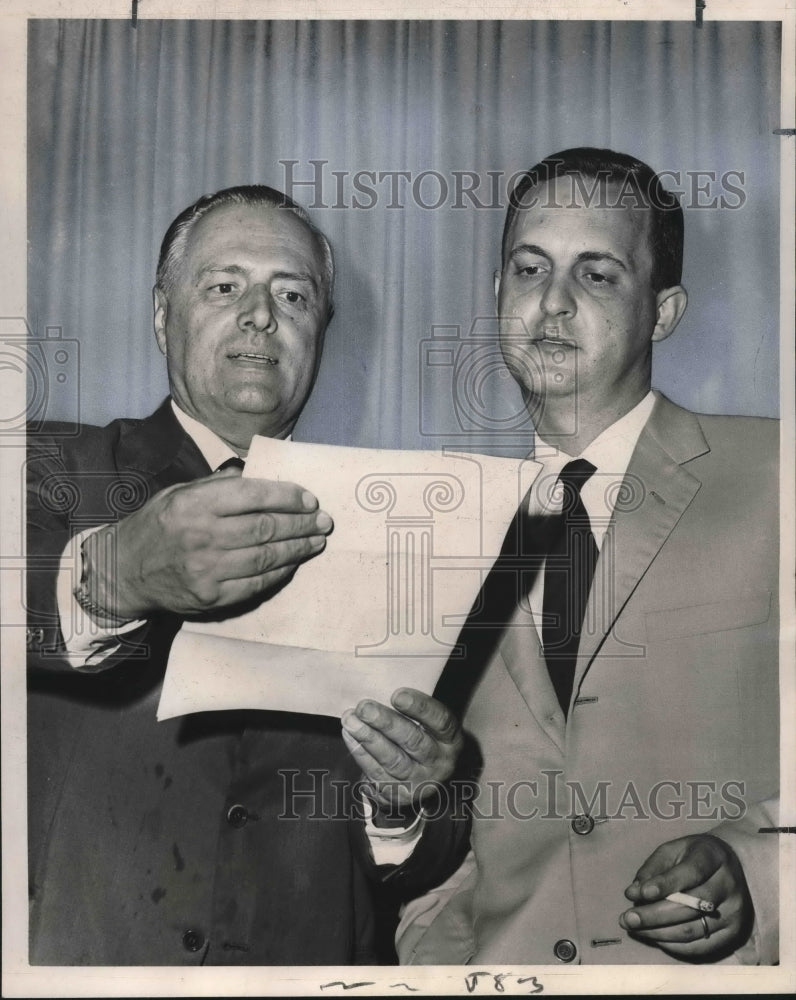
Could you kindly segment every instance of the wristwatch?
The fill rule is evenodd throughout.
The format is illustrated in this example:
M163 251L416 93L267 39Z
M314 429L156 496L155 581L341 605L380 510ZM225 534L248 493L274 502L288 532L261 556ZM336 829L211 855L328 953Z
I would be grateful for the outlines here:
M83 539L80 549L81 563L81 576L79 584L72 591L73 596L81 608L92 616L95 620L99 619L107 623L119 624L124 619L119 619L94 600L89 583L89 560L87 552L87 543L96 538L96 532Z
M109 619L113 617L103 608L93 600L90 593L86 576L86 568L84 563L80 583L74 588L72 592L75 599L82 609L97 618Z

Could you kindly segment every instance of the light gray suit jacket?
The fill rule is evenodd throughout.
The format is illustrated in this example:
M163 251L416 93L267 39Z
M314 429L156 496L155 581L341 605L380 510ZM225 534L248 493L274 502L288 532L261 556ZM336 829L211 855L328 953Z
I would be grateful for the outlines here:
M773 963L777 953L777 836L756 833L760 826L776 825L776 806L764 805L778 790L778 425L769 419L694 415L659 395L634 452L619 502L601 550L581 644L568 722L558 706L531 614L518 608L473 686L464 721L482 759L470 854L461 869L439 890L410 904L398 931L399 957L407 963L556 963L562 940L575 946L574 962L611 964L677 962L662 951L631 938L618 924L619 914L630 905L622 893L648 855L664 841L710 830L733 845L742 862L757 915L751 939L729 961Z

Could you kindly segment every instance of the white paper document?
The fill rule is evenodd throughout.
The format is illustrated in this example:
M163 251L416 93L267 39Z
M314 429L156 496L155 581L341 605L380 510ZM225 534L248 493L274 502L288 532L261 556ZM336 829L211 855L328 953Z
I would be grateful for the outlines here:
M532 461L426 451L393 451L304 444L257 437L253 440L243 475L296 483L311 491L335 522L324 552L299 567L292 581L254 610L221 621L184 623L173 644L158 710L159 720L198 711L247 708L279 710L337 716L366 696L387 704L394 689L409 685L431 694L519 504L540 466Z

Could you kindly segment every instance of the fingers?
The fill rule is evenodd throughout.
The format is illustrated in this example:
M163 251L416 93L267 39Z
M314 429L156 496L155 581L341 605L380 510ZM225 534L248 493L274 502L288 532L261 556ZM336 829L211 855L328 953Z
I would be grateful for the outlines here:
M343 740L360 768L365 779L371 787L368 794L383 806L408 806L413 800L413 790L411 781L396 778L374 757L364 745L343 728L342 733Z
M234 549L251 547L286 540L329 534L334 526L331 517L323 510L305 514L270 512L260 512L214 518L212 524L205 531L205 542L221 549Z
M302 564L322 552L326 544L325 536L312 536L308 538L274 543L251 549L226 552L215 558L212 569L203 570L201 562L196 560L197 567L193 574L196 579L209 578L218 588L218 596L212 602L224 605L241 601L260 594L293 573Z
M440 701L420 691L410 688L400 688L394 692L391 698L392 704L404 715L418 722L438 740L444 743L454 743L461 738L459 721L455 714Z
M652 927L647 928L640 922L644 917L636 911L622 917L626 918L620 921L623 927L632 932L636 937L661 944L672 943L687 943L703 940L708 940L714 932L720 929L718 925L711 926L709 917L705 917L709 933L705 935L705 927L699 915L692 911L689 917L684 920L670 923L657 923ZM666 919L657 916L656 920Z
M204 509L221 516L264 511L291 513L301 513L312 512L318 508L317 497L297 484L252 478L242 477L239 470L228 469L200 480L185 484L178 488L175 498L195 500Z
M662 844L649 856L638 870L632 883L625 892L633 898L641 898L641 886L670 869L679 860L686 848L685 840L674 840Z
M462 745L461 731L455 716L440 702L416 690L407 688L395 692L391 700L399 711L369 699L362 700L355 709L346 711L342 716L343 738L366 778L374 787L380 801L395 804L407 804L411 801L418 801L432 792L433 786L447 779L453 771Z
M363 701L353 710L346 711L341 719L345 732L356 740L374 762L374 773L367 772L370 778L377 781L408 781L414 777L422 780L423 774L415 768L416 764L431 764L436 760L438 753L435 741L419 727L392 710L374 701Z
M407 688L396 691L392 697L393 704L401 711L397 711L367 698L359 703L354 711L345 713L350 733L365 743L376 758L388 768L392 759L401 766L405 760L412 760L422 765L432 766L443 759L456 759L462 740L459 723L455 715L440 702L416 690Z
M641 906L628 910L620 916L620 924L627 929L636 932L653 929L662 929L695 922L701 928L700 914L693 909L666 900Z
M634 881L625 891L626 896L635 901L651 901L663 898L670 893L678 891L688 891L704 883L719 870L726 859L726 852L718 838L703 835L667 842L656 849L639 869Z

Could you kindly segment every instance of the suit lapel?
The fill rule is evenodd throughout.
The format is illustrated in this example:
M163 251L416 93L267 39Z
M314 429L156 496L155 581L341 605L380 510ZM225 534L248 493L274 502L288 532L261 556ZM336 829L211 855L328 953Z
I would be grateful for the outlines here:
M708 446L695 415L673 404L657 392L656 404L634 450L625 478L626 495L620 498L604 540L586 613L586 620L579 650L573 697L577 695L578 686L625 604L645 574L673 529L701 486L700 481L682 466L691 459L708 451Z
M117 449L117 460L119 467L138 471L150 478L156 491L178 483L187 482L209 475L212 471L194 442L186 433L175 417L170 399L166 399L156 412L141 422L130 425L122 432Z
M523 588L526 595L516 606L516 601L511 602L512 610L507 616L496 609L492 615L493 620L507 621L498 650L508 673L538 724L562 752L565 738L565 720L551 681L535 622L528 603L527 594L530 590L530 580ZM543 464L528 458L525 463L524 498L504 544L504 555L519 557L521 565L527 567L528 563L520 555L520 551L539 550L533 541L522 546L517 532L519 523L524 517L528 500L527 492L543 469Z
M521 606L511 618L499 651L508 672L523 699L539 725L563 754L565 739L565 719L552 684L532 614Z

